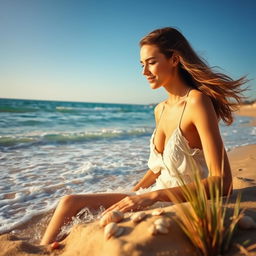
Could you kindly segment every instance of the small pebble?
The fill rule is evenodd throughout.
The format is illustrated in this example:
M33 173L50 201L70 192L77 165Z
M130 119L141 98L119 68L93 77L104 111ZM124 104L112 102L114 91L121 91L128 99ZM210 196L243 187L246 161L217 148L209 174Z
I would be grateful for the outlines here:
M253 218L249 217L251 216L244 215L238 222L238 224L239 228L244 229L251 229L256 228L256 223Z
M58 249L60 245L59 242L56 241L51 244L51 249L56 250L54 249Z

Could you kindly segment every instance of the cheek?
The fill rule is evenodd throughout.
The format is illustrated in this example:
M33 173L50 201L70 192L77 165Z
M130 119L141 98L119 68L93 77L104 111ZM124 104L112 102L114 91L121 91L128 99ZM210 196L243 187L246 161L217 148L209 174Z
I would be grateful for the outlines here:
M171 74L170 67L166 65L159 65L156 67L156 71L159 76L169 76Z

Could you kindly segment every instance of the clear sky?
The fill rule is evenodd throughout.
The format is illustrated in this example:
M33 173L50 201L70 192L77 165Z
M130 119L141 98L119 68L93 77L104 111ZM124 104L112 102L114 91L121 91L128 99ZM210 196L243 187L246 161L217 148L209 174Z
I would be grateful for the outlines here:
M249 83L252 90L246 94L252 98L256 98L256 45L255 20L256 0L219 0L215 1L195 0L157 0L83 0L0 0L0 97L7 98L40 99L97 102L130 103L155 103L167 98L164 89L152 90L146 80L141 74L141 70L138 41L145 35L156 28L168 26L174 26L182 32L197 52L212 66L220 66L223 72L235 78L248 74L248 78L255 80Z

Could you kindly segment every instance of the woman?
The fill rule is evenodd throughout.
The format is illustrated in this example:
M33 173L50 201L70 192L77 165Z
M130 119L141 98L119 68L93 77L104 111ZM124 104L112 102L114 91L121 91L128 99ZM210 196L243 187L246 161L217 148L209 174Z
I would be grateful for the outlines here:
M64 196L59 203L40 244L48 244L54 241L63 224L67 223L78 211L85 207L96 209L102 206L107 208L103 214L111 210L119 210L123 212L142 209L151 205L158 201L170 201L169 192L182 198L182 191L176 174L177 170L185 182L193 189L194 185L190 177L194 163L199 170L204 185L207 191L210 182L215 183L219 186L223 180L223 196L232 188L232 177L229 162L223 144L218 125L220 119L229 124L233 122L232 113L242 98L239 94L244 91L239 87L247 81L244 77L234 80L223 74L214 72L194 51L181 33L174 28L166 27L151 32L140 41L140 53L143 72L153 90L164 86L168 96L167 100L158 104L155 109L156 128L152 134L150 148L151 152L148 163L149 169L145 175L133 189L134 193L107 193ZM224 169L220 168L224 160ZM237 103L229 101L233 98Z

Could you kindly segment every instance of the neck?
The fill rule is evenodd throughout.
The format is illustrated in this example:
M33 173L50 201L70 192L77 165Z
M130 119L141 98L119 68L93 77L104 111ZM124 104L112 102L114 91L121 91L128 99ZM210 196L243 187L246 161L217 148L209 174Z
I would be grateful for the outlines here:
M188 92L191 87L184 83L180 77L179 76L175 76L173 80L168 84L164 86L165 90L166 90L168 95L168 100L167 98L166 102L171 105L176 103L178 102L186 96Z

